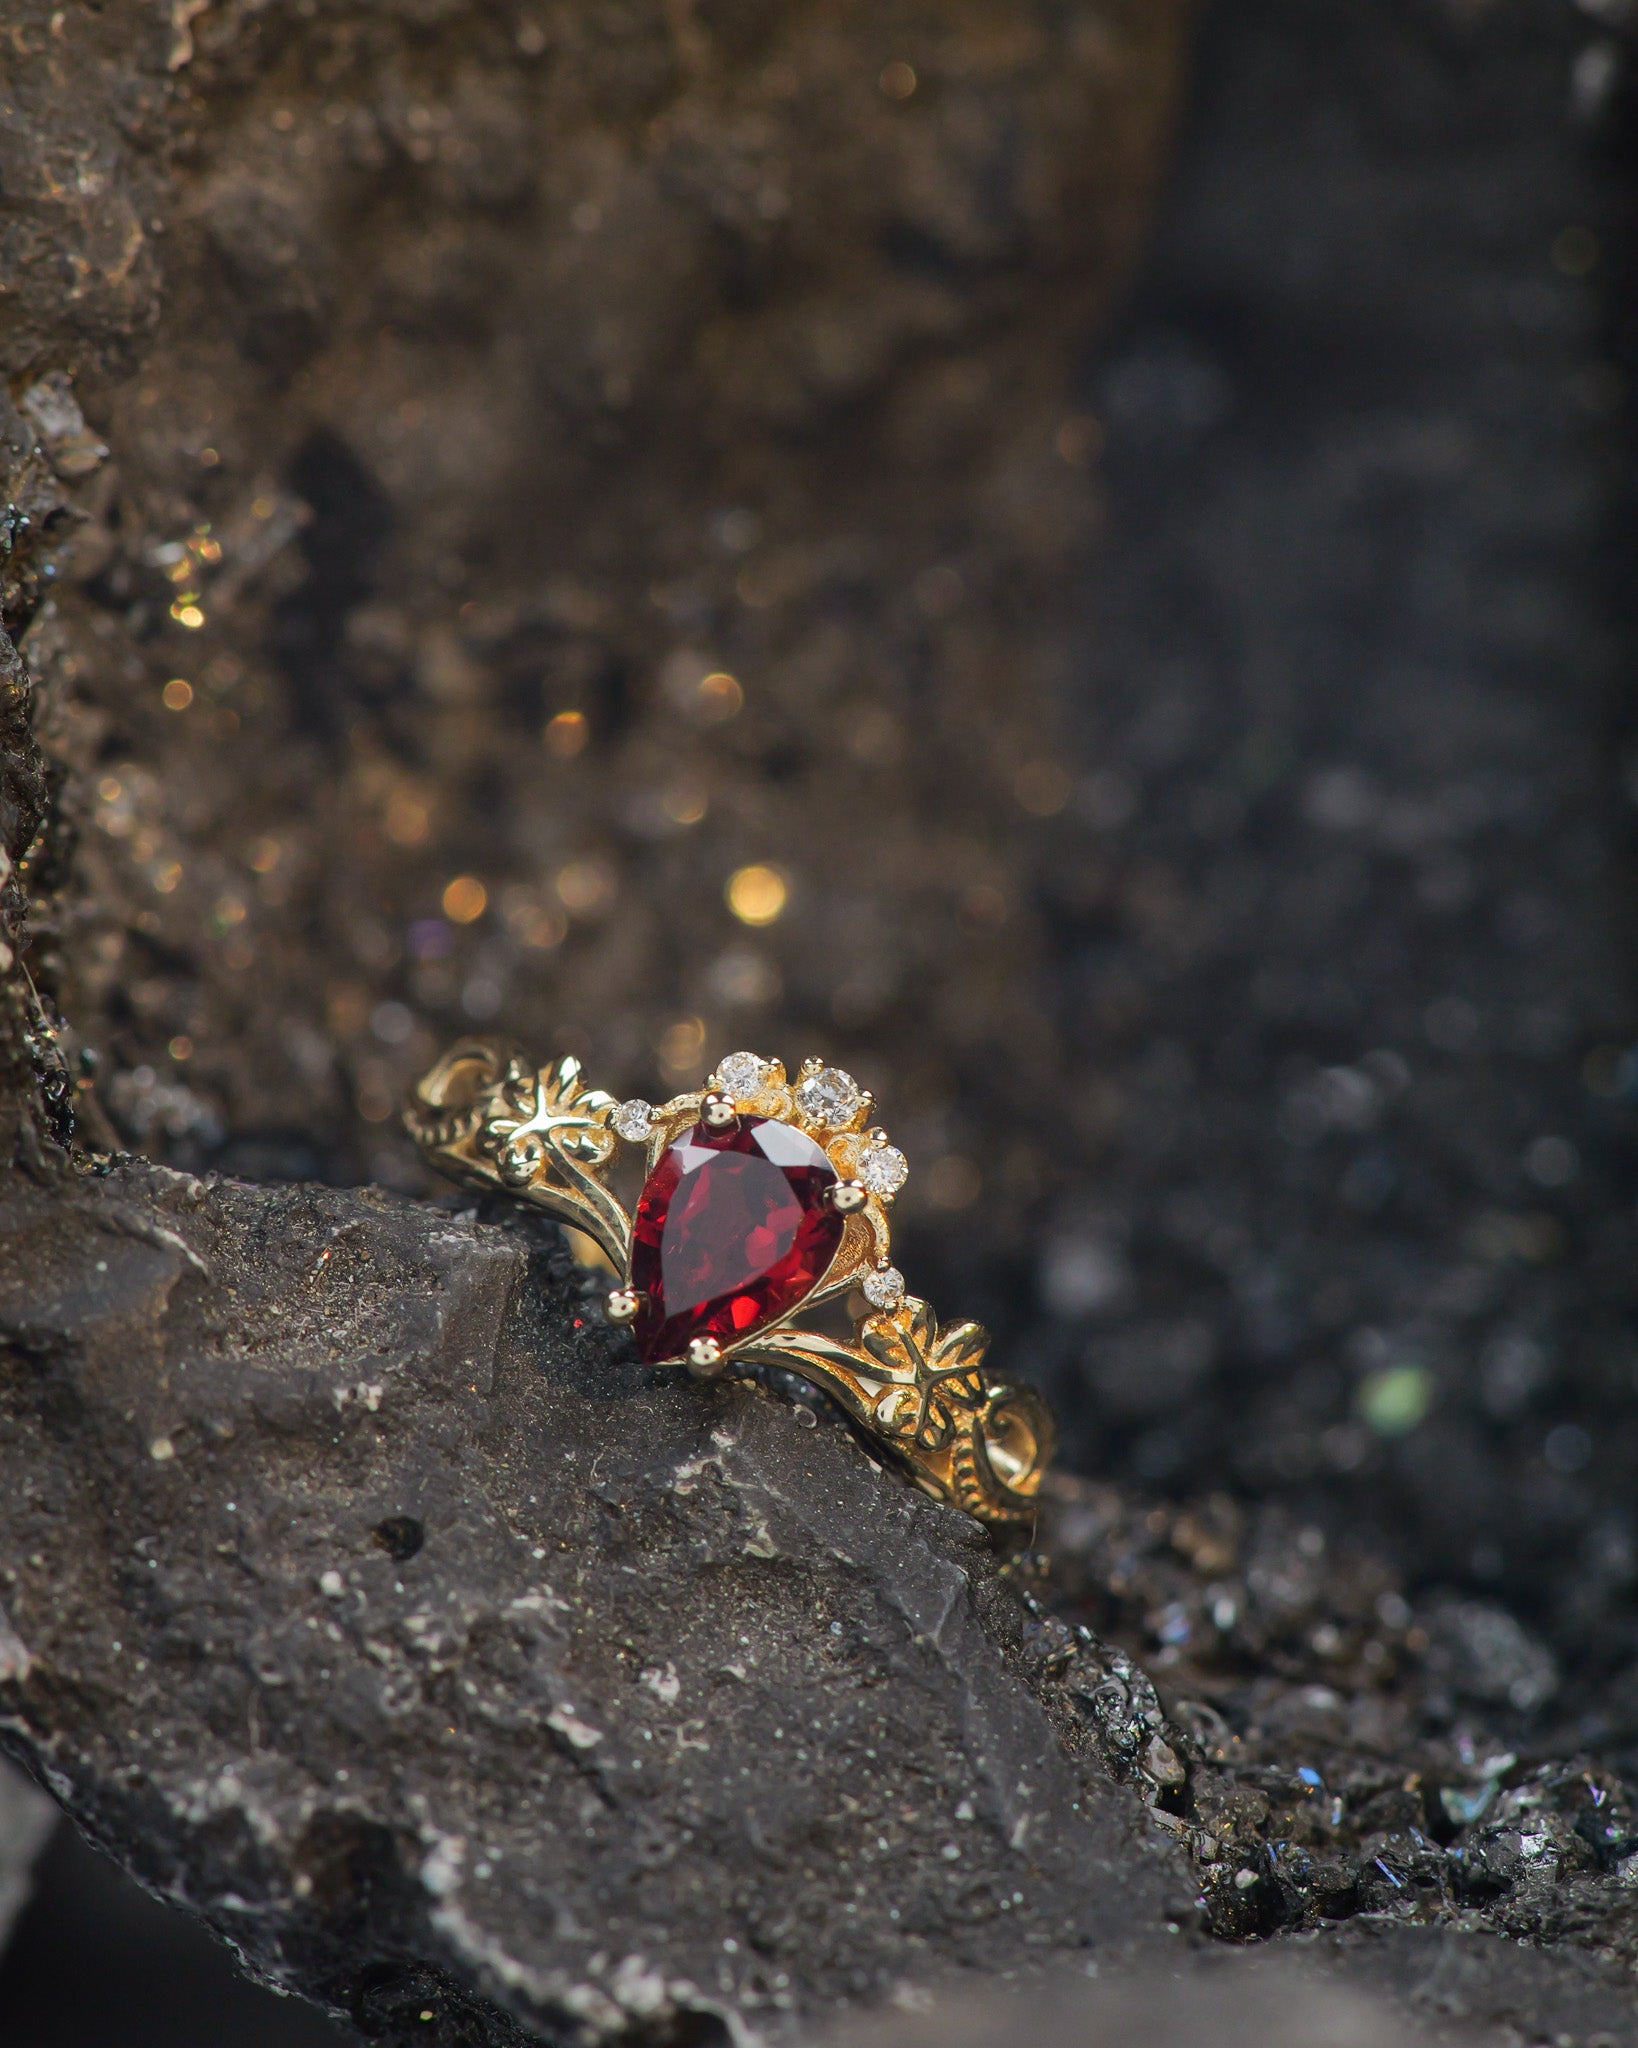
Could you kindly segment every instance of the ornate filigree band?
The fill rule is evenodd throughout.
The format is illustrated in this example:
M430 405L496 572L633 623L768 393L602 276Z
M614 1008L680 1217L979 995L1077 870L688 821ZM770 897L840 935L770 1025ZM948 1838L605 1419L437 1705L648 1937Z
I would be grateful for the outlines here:
M940 1326L926 1302L908 1294L891 1259L889 1209L909 1170L903 1157L869 1121L872 1099L845 1074L810 1061L792 1084L779 1064L742 1053L722 1062L706 1089L657 1107L590 1089L573 1058L538 1070L516 1049L486 1038L454 1045L412 1092L405 1123L431 1163L457 1181L502 1189L590 1237L623 1280L608 1297L610 1320L634 1325L643 1357L713 1377L737 1364L770 1363L790 1368L829 1394L929 1492L996 1526L1028 1523L1053 1448L1053 1421L1040 1397L987 1371L988 1333L971 1321ZM623 1143L646 1149L647 1180L633 1217L606 1181ZM851 1342L796 1328L797 1316L846 1296L854 1325Z

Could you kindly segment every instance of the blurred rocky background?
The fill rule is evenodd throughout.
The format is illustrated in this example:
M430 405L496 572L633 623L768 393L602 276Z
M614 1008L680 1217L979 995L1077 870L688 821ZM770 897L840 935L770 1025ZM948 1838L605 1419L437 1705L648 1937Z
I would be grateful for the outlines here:
M1181 4L522 4L5 6L12 65L0 137L10 547L3 612L29 666L36 759L20 738L27 682L7 676L8 1050L33 1060L40 1145L75 1111L80 1143L238 1176L429 1188L394 1124L403 1083L459 1030L492 1025L644 1094L689 1084L729 1049L836 1056L875 1089L914 1174L901 1206L912 1282L982 1316L1059 1409L1070 1473L1044 1530L1037 1596L1125 1641L1229 1776L1224 1836L1302 1848L1214 1906L1219 1931L1256 1934L1322 1913L1500 1914L1509 1930L1631 1954L1638 1732L1638 1424L1631 748L1634 12L1608 0L1217 0L1192 36ZM0 1982L0 2015L90 1894L61 1843ZM25 2048L82 2048L42 1994Z

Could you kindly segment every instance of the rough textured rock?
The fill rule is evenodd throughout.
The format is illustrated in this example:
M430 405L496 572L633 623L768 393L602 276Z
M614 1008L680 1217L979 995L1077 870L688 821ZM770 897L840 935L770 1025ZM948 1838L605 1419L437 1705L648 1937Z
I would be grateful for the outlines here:
M1063 803L1051 757L1067 576L1096 518L1088 436L1070 398L1078 356L1129 267L1171 124L1183 47L1184 0L749 7L735 0L260 5L53 7L15 9L35 65L10 117L7 189L34 195L0 356L20 392L56 375L90 424L60 437L78 529L26 639L44 701L37 731L65 787L37 899L33 967L103 1071L81 1108L90 1137L241 1171L422 1184L390 1121L395 1092L453 1030L498 1016L528 1039L592 1053L613 1085L686 1080L771 1012L824 1045L867 1044L933 1157L962 1150L942 1124L953 1077L1039 1035L1026 964L1034 922L1021 867L1033 812ZM728 875L754 861L784 869L791 910L779 926L738 925L722 902ZM932 994L950 1029L924 1033ZM54 263L85 279L66 299Z
M533 1898L475 1919L477 1822L454 1890L380 1743L363 1802L333 1776L379 1685L413 1667L426 1715L465 1682L547 1771L544 1811L568 1830L581 1670L546 1622L525 1642L480 1599L455 1672L409 1628L362 1651L334 1478L392 1467L392 1408L287 1398L313 1348L361 1354L353 1389L393 1383L382 1358L450 1363L443 1318L495 1241L360 1198L220 1191L200 1211L136 1169L52 1188L71 1095L85 1140L253 1174L413 1181L389 1122L396 1085L454 1025L490 1017L616 1082L684 1079L731 1040L844 1053L892 1102L915 1167L904 1215L916 1284L997 1326L1009 1361L1053 1384L1073 1459L1116 1483L1066 1483L1013 1590L948 1534L913 1556L969 1574L980 1670L1009 1672L1084 1769L1092 1750L1192 1864L1205 1923L1234 1936L1343 1927L1337 1964L1530 2037L1621 2035L1633 1954L1638 1698L1632 1463L1632 1009L1621 646L1630 636L1630 240L1631 26L1621 10L1418 0L1236 0L1210 26L1190 151L1137 311L1073 400L1067 375L1133 245L1172 99L1180 17L1162 8L543 8L16 6L0 151L7 275L4 618L35 672L4 668L0 1057L34 1086L0 1093L6 1200L64 1250L14 1287L5 1389L25 1420L30 1541L4 1550L31 1664L12 1739L75 1760L78 1809L162 1891L185 1892L253 1957L375 2025L502 2038L503 1955L653 2032L736 1995L697 1896L672 1917L690 1956L613 1982ZM732 1395L733 1449L620 1375L596 1336L511 1331L491 1409L527 1379L596 1402L617 1476L646 1443L630 1489L654 1558L713 1501L832 1526L792 1481L765 1396ZM251 1727L264 1607L377 1687ZM187 1803L251 1732L292 1824L283 1865ZM796 1999L880 1994L894 1970L796 1875L826 1937ZM209 1471L265 1502L240 1601L216 1594ZM1083 1911L1071 1846L1051 1915L978 1925L979 1963L1058 1952ZM34 1567L78 1517L123 1569L83 1591L87 1641ZM466 1464L440 1494L480 1579L522 1524L516 1489L455 1515ZM786 870L788 909L766 929L731 922L722 881L757 858ZM246 1364L240 1310L206 1307L263 1261L287 1281ZM222 1445L182 1383L206 1361L255 1420ZM385 1289L308 1299L356 1242L381 1248ZM416 1408L416 1439L465 1453L455 1385ZM386 1250L440 1230L473 1254L419 1279ZM330 1261L294 1286L302 1217L343 1231ZM698 1540L709 1572L757 1525L725 1509ZM109 1665L115 1606L146 1630L143 1673ZM1103 502L1109 536L1088 625L1074 605ZM929 1968L969 1938L957 1921L916 1934ZM879 1484L818 1430L813 1468ZM438 1782L454 1812L519 1779ZM704 1501L651 1478L700 1454ZM800 1658L780 1682L841 1713Z
M1430 2037L1385 2004L1357 1997L1334 1983L1291 1971L1264 1973L1254 1982L1244 1970L1235 1972L1231 1991L1220 1973L1154 1984L1057 1987L1046 1998L1035 1992L1025 2006L1000 1997L936 2004L925 2014L860 2027L840 2037L863 2048L985 2048L1017 2039L1023 2031L1047 2048L1072 2048L1087 2041L1140 2040L1149 2048L1190 2048L1205 2037L1231 2048L1397 2048L1420 2048Z
M1497 1604L1405 1588L1379 1556L1269 1507L1250 1514L1223 1495L1186 1508L1136 1501L1114 1488L1059 1478L1043 1524L1033 1583L1058 1614L1103 1641L1082 1655L1117 1681L1090 1702L1112 1772L1138 1785L1196 1860L1200 1909L1215 1933L1242 1941L1281 1932L1365 1931L1363 1955L1382 1954L1381 1936L1438 1926L1585 1951L1630 1971L1638 1954L1638 1802L1632 1781L1562 1704L1563 1677L1546 1647ZM1159 1775L1149 1750L1156 1724L1128 1727L1129 1701L1151 1698L1164 1713Z
M17 1175L0 1192L0 1569L2 1738L91 1832L155 1890L201 1911L262 1975L322 1999L372 2037L446 2043L513 2039L503 2007L554 2035L678 2037L780 2025L950 1973L1122 1956L1191 1914L1187 1873L1110 1780L1064 1692L1031 1683L1030 1622L977 1526L876 1469L846 1435L760 1390L657 1381L584 1314L552 1241L381 1196L261 1191L134 1166L46 1195Z
M1325 1943L1306 1950L1192 1955L1160 1977L1113 1979L1032 1988L1025 1998L1002 1995L936 2002L922 2016L881 2020L840 2031L838 2040L865 2048L892 2042L903 2048L981 2048L1017 2039L1022 2028L1048 2048L1092 2041L1140 2040L1148 2048L1192 2048L1203 2039L1237 2048L1460 2048L1532 2038L1621 2043L1633 2038L1629 2002L1619 1982L1578 1981L1553 1959L1527 1954L1478 1955L1484 1944L1390 1939L1376 1942L1364 1971L1357 1955Z
M1566 2013L1613 2044L1638 2040L1617 1929L1631 1918L1626 1864L1535 1802L1497 1882L1387 1894L1439 1788L1430 1778L1399 1838L1364 1841L1382 1896L1301 1893L1316 1825L1347 1849L1371 1824L1369 1769L1332 1770L1350 1739L1393 1778L1408 1746L1356 1685L1352 1728L1316 1753L1336 1780L1320 1799L1280 1762L1310 1738L1267 1681L1259 1697L1271 1735L1231 1736L1209 1706L1158 1695L1124 1654L1045 1611L1033 1561L1002 1562L976 1524L915 1494L799 1394L648 1373L601 1323L549 1229L380 1195L244 1187L131 1163L85 1179L8 1177L0 1204L0 1741L147 1887L203 1916L262 1979L318 2000L368 2038L482 2048L528 2038L673 2040L783 2033L850 2008L915 2001L953 1976L1005 1979L1073 1966L1150 1982L1217 1930L1240 1935L1303 1922L1288 1900L1314 1898L1316 1929L1356 1916L1312 1952L1337 1983L1527 2031ZM1059 1501L1057 1602L1073 1600L1072 1555L1091 1560L1086 1501ZM1521 1958L1495 1932L1542 1934L1606 1952ZM1329 1710L1285 1655L1289 1701L1322 1721ZM1235 1561L1213 1564L1220 1600Z
M1632 611L1632 44L1572 6L1345 3L1321 17L1291 0L1244 0L1211 18L1185 154L1131 325L1101 354L1088 382L1107 432L1108 535L1096 569L1078 718L1105 821L1094 856L1065 841L1055 876L1056 988L1086 1084L1071 1095L1088 1162L1043 1214L1032 1288L1000 1281L978 1309L1056 1398L1077 1469L1171 1494L1273 1500L1334 1537L1368 1535L1410 1578L1504 1605L1552 1641L1611 1754L1623 1754L1637 1653L1634 1284L1630 707Z

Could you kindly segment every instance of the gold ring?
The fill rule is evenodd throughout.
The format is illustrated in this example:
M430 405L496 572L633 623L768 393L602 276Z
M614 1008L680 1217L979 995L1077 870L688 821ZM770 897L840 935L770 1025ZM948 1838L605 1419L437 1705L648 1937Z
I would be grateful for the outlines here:
M1030 1389L994 1378L986 1368L987 1332L971 1321L941 1326L891 1262L889 1211L909 1172L905 1157L871 1121L872 1099L846 1072L811 1060L791 1083L781 1063L738 1052L720 1063L704 1089L657 1106L589 1089L574 1058L538 1070L513 1046L476 1037L455 1044L411 1092L405 1125L430 1162L452 1179L513 1194L592 1240L621 1279L605 1302L610 1321L631 1327L640 1356L650 1365L684 1365L702 1379L757 1362L787 1367L830 1394L928 1492L995 1526L1029 1523L1053 1447L1054 1427L1044 1401ZM645 1149L647 1175L633 1215L606 1181L623 1146ZM797 1316L845 1295L855 1328L851 1343L795 1327Z

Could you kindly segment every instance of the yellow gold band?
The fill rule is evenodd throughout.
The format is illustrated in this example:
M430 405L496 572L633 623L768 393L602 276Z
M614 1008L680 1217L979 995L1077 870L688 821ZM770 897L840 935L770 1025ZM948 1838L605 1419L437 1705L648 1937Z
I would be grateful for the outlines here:
M705 1377L741 1363L786 1366L825 1391L928 1492L997 1527L1028 1524L1053 1450L1051 1413L1033 1390L994 1378L986 1368L987 1332L971 1321L941 1327L925 1302L907 1293L890 1257L889 1209L908 1167L880 1130L864 1130L872 1102L846 1075L811 1061L792 1086L780 1065L743 1053L723 1062L710 1087L658 1106L625 1102L587 1086L575 1059L536 1069L515 1047L476 1037L454 1045L412 1091L405 1125L431 1164L459 1182L509 1192L592 1239L623 1281L609 1298L612 1320L631 1321L640 1298L632 1289L634 1219L606 1182L623 1142L645 1145L651 1177L670 1146L716 1125L780 1123L803 1135L826 1171L836 1244L826 1269L798 1300L730 1341L698 1340L678 1360ZM795 1327L799 1314L846 1295L855 1327L848 1343Z

